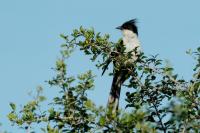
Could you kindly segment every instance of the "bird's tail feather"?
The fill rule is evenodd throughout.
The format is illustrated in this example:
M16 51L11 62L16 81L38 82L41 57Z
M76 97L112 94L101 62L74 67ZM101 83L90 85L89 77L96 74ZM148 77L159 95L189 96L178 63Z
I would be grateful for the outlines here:
M109 96L108 101L107 108L108 106L108 111L112 114L116 114L117 111L119 106L119 101L121 89L121 86L123 82L122 81L122 77L119 73L119 76L118 74L116 75L115 73L113 80Z

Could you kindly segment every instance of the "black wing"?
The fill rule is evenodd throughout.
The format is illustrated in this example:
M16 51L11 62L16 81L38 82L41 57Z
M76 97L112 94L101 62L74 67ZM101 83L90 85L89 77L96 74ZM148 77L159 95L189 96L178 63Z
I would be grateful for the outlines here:
M102 76L108 68L109 65L112 61L114 65L116 60L115 59L118 55L119 57L119 54L124 52L125 48L123 46L123 40L119 40L119 42L115 47L113 51L111 52L109 57L105 62L105 64L102 69L103 69Z

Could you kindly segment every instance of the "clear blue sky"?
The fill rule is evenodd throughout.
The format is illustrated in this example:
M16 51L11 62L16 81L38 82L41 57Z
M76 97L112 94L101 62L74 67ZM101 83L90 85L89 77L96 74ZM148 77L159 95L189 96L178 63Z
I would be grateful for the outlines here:
M122 36L115 28L127 20L134 18L138 18L139 35L142 45L144 51L147 55L152 54L159 54L162 59L169 59L171 63L175 68L176 72L187 79L191 78L194 62L191 57L184 53L190 48L194 49L198 47L200 42L200 27L199 29L200 19L199 10L200 1L169 0L165 1L156 0L152 1L137 0L128 0L124 1L120 0L103 0L99 1L91 0L84 1L72 0L61 0L57 1L53 0L0 0L0 91L0 121L3 125L2 128L6 130L16 132L15 128L12 128L6 117L10 110L9 106L9 102L16 102L18 105L23 104L30 99L27 93L40 85L44 86L45 95L50 97L54 95L55 91L53 88L49 88L44 81L49 79L55 74L51 69L56 61L59 57L60 44L64 42L59 36L60 33L70 34L73 28L77 28L82 25L86 27L93 27L98 31L111 34L113 42ZM95 100L98 105L105 105L106 103L112 79L106 75L102 77L100 75L101 71L96 69L86 56L84 57L77 51L68 62L70 74L76 74L92 68L97 76L96 81L96 89L88 95ZM124 92L122 96L121 102L124 100Z

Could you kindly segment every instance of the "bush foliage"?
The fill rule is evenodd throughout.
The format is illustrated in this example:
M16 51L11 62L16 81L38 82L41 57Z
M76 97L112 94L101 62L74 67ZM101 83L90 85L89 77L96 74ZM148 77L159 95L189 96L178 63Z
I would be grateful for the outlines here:
M138 54L138 59L127 68L129 72L128 74L129 78L124 86L130 91L126 93L126 109L120 109L116 115L110 114L105 107L97 107L92 100L87 97L88 90L94 89L94 81L95 77L91 70L74 77L68 76L66 60L70 57L70 55L77 47L94 62L98 69L106 70L108 60L115 61L116 59L119 64L129 59L130 55L123 52L116 51L116 47L120 47L121 40L115 43L109 40L109 35L102 35L98 32L97 34L93 29L87 29L80 27L79 29L75 29L70 36L62 35L61 36L66 42L62 45L61 58L56 61L56 65L54 69L56 73L55 77L48 81L48 85L58 88L59 95L54 97L51 102L47 105L48 109L44 111L40 104L45 100L45 96L42 95L42 87L37 88L36 96L30 102L18 109L15 103L10 103L11 111L7 116L13 125L20 127L28 132L34 132L35 128L40 126L40 132L55 133L67 132L69 133L76 132L74 133L97 132L116 132L123 133L140 132L144 133L169 132L199 132L200 126L200 48L198 48L196 52L191 52L192 55L197 62L194 68L193 78L188 81L178 77L174 72L172 67L164 64L162 60L158 59L158 56L147 56L143 53Z

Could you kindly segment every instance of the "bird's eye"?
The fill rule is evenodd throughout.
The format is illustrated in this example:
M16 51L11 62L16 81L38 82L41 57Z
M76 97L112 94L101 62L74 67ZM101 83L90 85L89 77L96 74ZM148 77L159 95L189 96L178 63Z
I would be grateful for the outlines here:
M130 25L124 25L123 28L129 30L133 29L132 28L132 26Z

